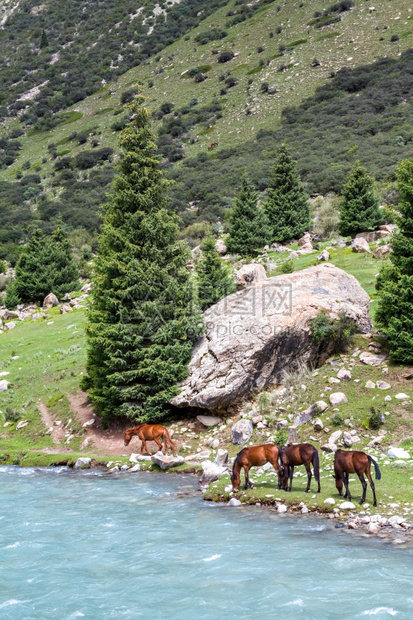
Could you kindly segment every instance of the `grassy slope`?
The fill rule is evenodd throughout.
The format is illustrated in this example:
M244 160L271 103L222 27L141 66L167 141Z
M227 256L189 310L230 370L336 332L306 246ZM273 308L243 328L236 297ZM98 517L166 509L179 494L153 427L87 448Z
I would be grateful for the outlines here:
M119 78L117 82L104 87L102 91L75 105L72 109L82 113L82 118L48 131L21 138L23 149L18 159L10 168L0 171L0 179L10 180L25 161L30 160L32 167L41 163L42 157L48 157L47 144L63 142L74 131L81 132L94 126L100 134L101 146L117 147L118 136L109 127L120 116L113 116L119 108L120 93L140 80L147 83L150 78L154 81L154 87L147 92L149 107L156 109L163 101L173 101L178 108L196 95L203 104L218 96L223 83L218 80L219 75L230 70L240 82L222 100L224 108L222 117L207 135L198 135L199 141L186 147L188 156L205 150L212 141L218 142L219 148L233 146L252 138L260 128L274 128L279 121L281 110L288 105L295 105L313 93L316 87L324 83L331 71L336 71L344 66L353 67L387 55L395 55L412 46L413 38L412 17L404 0L395 0L391 3L381 0L375 3L375 10L370 13L368 4L357 0L356 6L352 11L342 14L342 22L321 29L309 28L308 24L316 10L320 10L320 2L312 0L299 7L296 1L291 11L291 2L284 1L263 7L251 19L227 29L229 35L221 41L214 41L204 45L194 44L193 37L211 27L225 25L228 19L226 14L232 3L205 20L196 30L192 31L190 40L181 39L164 50L159 61L152 57L147 64L132 69ZM207 81L197 84L191 79L180 79L181 74L190 68L206 64L212 65ZM219 65L211 50L221 51L231 49L237 56L228 63ZM307 41L285 52L283 57L269 60L278 54L278 45L287 45L301 39ZM275 95L262 97L259 92L260 84L265 81L278 89ZM74 155L86 147L71 141L60 148ZM51 160L42 167L42 176L49 176L53 166ZM259 60L271 61L256 73L248 75L249 71L259 67ZM397 43L389 43L392 34L403 35ZM278 25L283 28L281 34L269 37L270 32L275 32ZM254 81L250 93L246 92L247 82L252 77ZM281 74L278 70L281 64L290 65L289 69ZM247 117L244 111L248 102L253 113ZM322 65L314 68L310 64L315 57ZM259 45L265 49L261 54L256 51ZM12 121L8 127L16 126L16 121ZM162 65L164 72L156 73Z

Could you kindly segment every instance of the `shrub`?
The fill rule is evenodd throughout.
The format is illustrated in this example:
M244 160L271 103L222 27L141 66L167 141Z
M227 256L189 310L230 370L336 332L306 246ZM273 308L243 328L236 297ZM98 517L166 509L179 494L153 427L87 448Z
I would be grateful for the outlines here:
M5 417L6 421L15 422L16 422L20 419L21 415L18 411L10 407L6 407L5 410Z
M397 42L399 39L399 35L395 34L391 36L390 41L391 42Z
M221 63L225 63L233 59L234 57L234 53L231 51L223 51L218 57L218 62Z
M311 332L311 340L322 348L332 344L332 353L339 353L346 352L356 331L356 327L354 321L343 312L340 312L338 320L334 320L330 318L325 310L321 310L316 317L309 321Z
M288 435L289 437L288 431L285 429L280 429L275 432L273 443L278 446L282 447L286 446L288 439Z
M381 414L380 410L376 410L375 407L371 406L370 409L370 414L368 418L368 427L372 430L377 430L382 426L384 422L384 418L382 412Z
M342 414L338 412L331 416L331 421L334 426L339 426L343 424L344 420L344 418Z
M135 90L130 90L122 92L120 99L120 103L123 105L132 102L135 96Z

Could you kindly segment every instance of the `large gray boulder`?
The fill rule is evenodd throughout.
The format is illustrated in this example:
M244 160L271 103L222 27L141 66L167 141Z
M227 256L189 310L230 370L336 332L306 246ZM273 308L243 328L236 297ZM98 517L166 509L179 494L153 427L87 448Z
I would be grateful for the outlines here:
M184 458L180 456L166 455L161 452L158 452L150 457L153 463L159 466L162 470L166 470L173 467L180 465L184 462Z
M329 349L321 351L311 338L309 321L324 309L331 318L337 318L342 311L356 322L359 332L370 333L372 328L369 316L369 297L354 277L329 263L325 263L297 272L273 277L256 283L227 297L207 310L204 315L206 330L195 346L189 366L189 375L181 384L181 392L170 403L177 407L202 409L217 413L226 413L242 402L253 393L261 391L280 382L284 370L294 370L303 364L320 365L330 353Z
M237 445L243 445L251 438L253 430L253 425L251 420L245 419L241 419L233 425L231 433L232 437L232 442Z
M301 413L297 414L294 419L294 425L299 426L311 420L314 416L318 415L327 409L328 405L323 401L317 401Z

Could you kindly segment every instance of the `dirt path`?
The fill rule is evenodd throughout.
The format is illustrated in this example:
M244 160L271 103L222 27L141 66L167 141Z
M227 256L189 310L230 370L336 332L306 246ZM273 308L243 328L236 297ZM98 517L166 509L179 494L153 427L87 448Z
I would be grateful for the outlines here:
M38 406L41 416L42 420L45 425L47 429L52 429L51 433L51 437L53 441L56 445L61 445L64 439L65 435L65 430L63 425L54 425L55 418L44 403L40 403ZM63 450L60 449L59 452Z
M103 455L107 456L116 455L127 455L140 450L140 441L128 447L124 446L123 434L126 427L124 423L112 422L110 429L104 429L100 418L94 414L93 407L88 398L87 393L80 390L74 394L69 394L68 397L72 411L82 425L92 419L96 421L91 425L85 427L86 431L84 440L81 445L85 448L89 448L93 447Z

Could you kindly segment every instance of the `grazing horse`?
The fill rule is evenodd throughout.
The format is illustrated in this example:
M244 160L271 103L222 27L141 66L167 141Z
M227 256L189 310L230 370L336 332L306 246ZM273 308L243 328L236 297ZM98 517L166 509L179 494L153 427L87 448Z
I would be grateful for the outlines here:
M209 145L211 146L208 146L208 150L213 150L214 147L218 145L218 143L214 142Z
M146 441L155 441L161 451L163 446L164 448L165 454L168 454L167 444L168 442L173 452L176 447L176 443L172 441L167 428L160 424L150 424L144 423L137 426L125 430L124 435L124 445L128 446L131 440L132 436L137 435L141 442L140 454L143 454L143 449L151 456L146 444ZM162 447L162 439L164 443Z
M349 473L357 473L363 488L362 497L359 504L365 503L366 496L367 484L363 474L366 474L373 492L374 506L377 506L375 487L371 475L371 463L373 463L375 468L375 479L381 480L381 473L377 462L372 457L361 451L347 451L339 449L335 452L334 465L334 476L336 480L336 488L342 496L343 482L346 490L344 497L351 501L351 495L349 489Z
M249 471L252 466L261 466L268 462L272 464L277 473L282 469L281 458L281 448L273 444L259 445L261 446L246 447L239 452L234 462L231 478L232 486L234 492L238 492L241 480L240 475L241 469L244 469L245 477L245 489L252 486L248 476Z
M294 467L298 465L304 465L306 469L308 478L307 488L305 492L309 492L312 476L310 464L313 464L314 476L318 484L318 494L321 489L320 485L319 462L318 450L310 444L304 443L306 444L297 444L289 445L283 449L281 458L284 468L284 472L282 482L283 489L286 491L291 491L294 471ZM281 485L281 480L279 477L279 489Z

